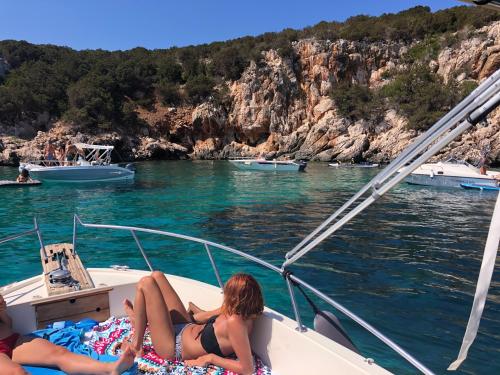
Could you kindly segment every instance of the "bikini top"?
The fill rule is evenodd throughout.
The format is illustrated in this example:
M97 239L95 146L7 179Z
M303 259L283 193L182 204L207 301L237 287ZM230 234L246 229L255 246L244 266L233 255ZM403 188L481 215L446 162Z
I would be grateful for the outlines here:
M226 357L222 353L214 331L214 323L218 316L219 315L215 315L210 318L206 323L202 330L197 335L196 339L200 338L200 341L203 348L207 353L211 353L217 355L221 357Z

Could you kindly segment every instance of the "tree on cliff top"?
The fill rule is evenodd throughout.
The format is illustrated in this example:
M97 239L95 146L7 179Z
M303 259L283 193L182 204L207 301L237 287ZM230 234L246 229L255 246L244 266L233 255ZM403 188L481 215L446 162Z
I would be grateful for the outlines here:
M87 127L94 128L97 126L104 128L110 128L114 122L119 122L121 115L121 108L119 100L113 97L113 92L117 85L110 77L89 75L70 86L68 90L69 108L65 115L65 120Z

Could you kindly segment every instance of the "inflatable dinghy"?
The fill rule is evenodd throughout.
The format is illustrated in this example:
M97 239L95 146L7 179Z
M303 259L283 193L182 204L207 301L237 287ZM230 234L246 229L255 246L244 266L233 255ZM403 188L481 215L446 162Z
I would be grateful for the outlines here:
M0 187L19 187L30 186L41 185L42 183L41 181L37 180L33 180L29 182L20 182L9 180L0 180Z
M475 184L463 183L459 185L464 189L483 190L496 191L500 191L500 187L496 187L487 185Z

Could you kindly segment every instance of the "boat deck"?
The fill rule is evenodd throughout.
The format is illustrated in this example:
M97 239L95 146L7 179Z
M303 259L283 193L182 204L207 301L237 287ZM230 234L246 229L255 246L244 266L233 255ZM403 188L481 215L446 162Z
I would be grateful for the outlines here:
M305 332L298 332L296 322L273 310L266 308L262 317L257 320L251 339L252 348L264 363L280 374L340 373L345 374L388 374L388 372L371 361L310 329ZM0 290L8 303L8 312L14 319L14 330L26 334L38 329L35 307L54 298L49 296L42 274L21 282L8 285ZM109 315L118 317L124 316L123 301L126 298L132 299L135 293L135 285L142 277L150 274L149 272L129 269L89 268L88 271L97 289L106 291L109 297ZM167 275L185 305L190 301L195 301L197 305L205 309L213 309L221 305L222 299L221 289L205 283L177 276ZM58 296L67 300L76 299L81 292L77 291Z

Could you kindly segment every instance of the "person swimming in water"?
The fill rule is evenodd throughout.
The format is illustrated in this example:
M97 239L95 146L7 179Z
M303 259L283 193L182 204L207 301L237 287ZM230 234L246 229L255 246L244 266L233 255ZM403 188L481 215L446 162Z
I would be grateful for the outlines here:
M22 168L20 173L16 179L17 182L20 183L25 183L32 182L29 172L26 168Z

